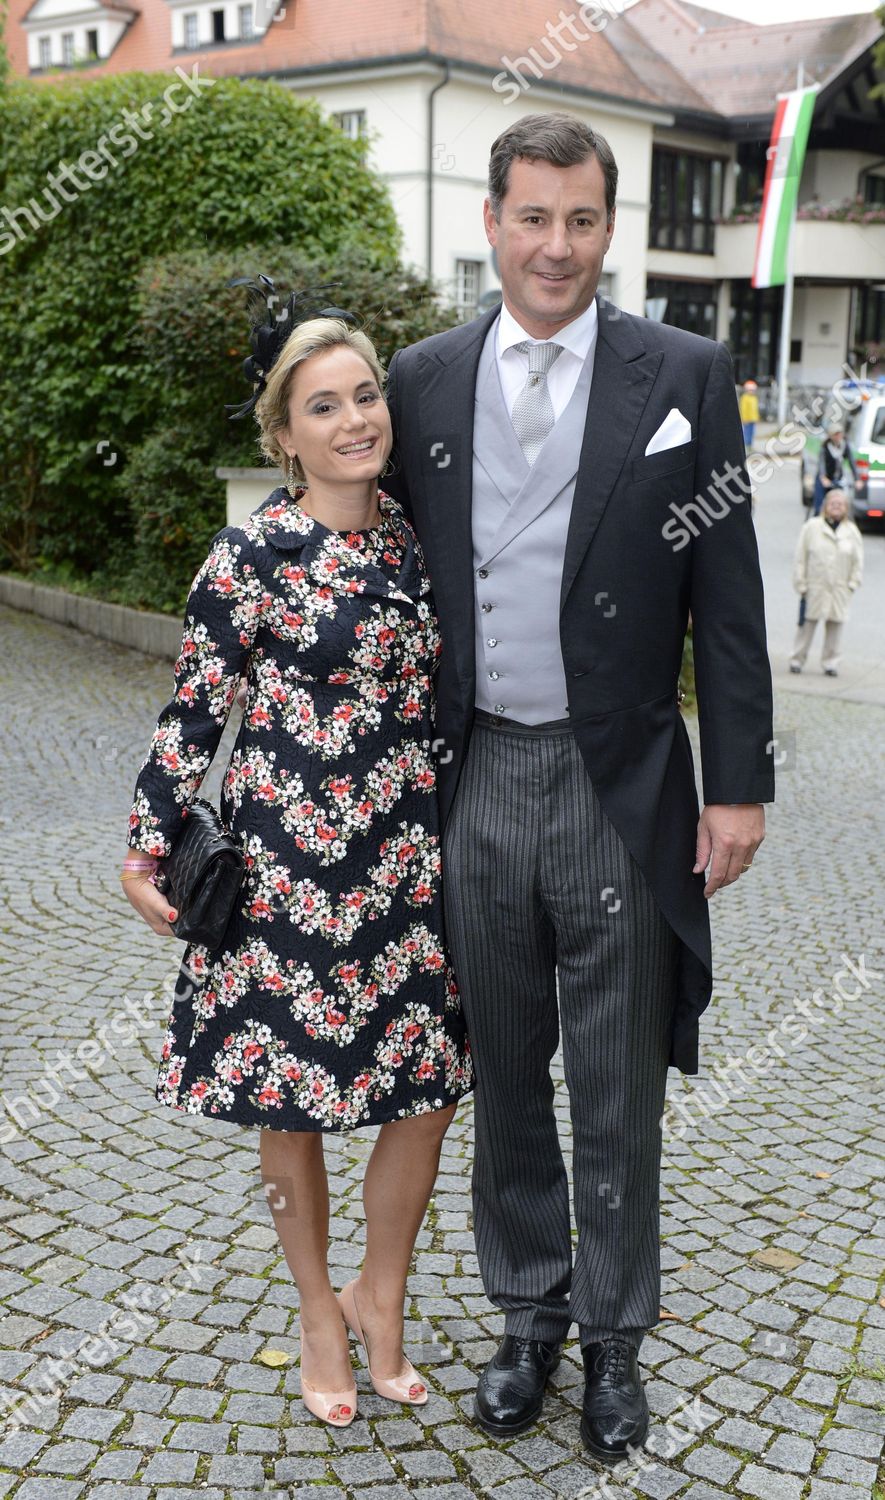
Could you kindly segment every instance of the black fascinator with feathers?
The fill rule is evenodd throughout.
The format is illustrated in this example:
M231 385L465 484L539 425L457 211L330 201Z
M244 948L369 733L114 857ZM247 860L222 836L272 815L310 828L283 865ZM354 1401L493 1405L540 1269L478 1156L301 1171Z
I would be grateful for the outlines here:
M320 295L341 283L328 283L317 287L294 290L284 299L269 276L259 273L256 280L246 276L235 278L227 282L227 287L246 286L253 322L249 339L251 352L242 363L243 373L254 389L252 395L240 405L226 405L225 409L231 419L239 419L253 412L257 402L265 388L269 374L287 339L298 324L317 317L337 318L355 324L358 320L349 312L336 306L324 305Z

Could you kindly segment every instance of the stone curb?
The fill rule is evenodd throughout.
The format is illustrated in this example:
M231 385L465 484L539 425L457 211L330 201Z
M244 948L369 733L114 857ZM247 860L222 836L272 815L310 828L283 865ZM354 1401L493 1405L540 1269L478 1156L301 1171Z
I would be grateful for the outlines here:
M0 603L23 612L28 612L154 657L176 661L181 648L182 624L178 618L117 605L0 574Z

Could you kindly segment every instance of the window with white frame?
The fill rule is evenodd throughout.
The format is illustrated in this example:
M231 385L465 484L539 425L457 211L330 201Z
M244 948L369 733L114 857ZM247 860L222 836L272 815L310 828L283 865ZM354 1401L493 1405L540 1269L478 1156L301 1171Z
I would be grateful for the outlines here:
M253 7L251 3L239 5L238 9L239 19L239 34L242 39L247 40L254 38Z
M345 135L352 139L359 139L365 134L366 118L366 110L358 109L334 112L332 117Z
M191 12L183 14L183 27L184 45L187 47L196 47L198 44L199 34L197 13Z
M91 0L87 8L77 0L33 0L29 11L20 23L27 36L27 58L29 69L37 71L61 67L68 69L77 67L81 62L94 61L112 51L127 25L127 18L134 14L126 0L118 7L112 3L107 6L100 0ZM88 8L90 25L79 24L85 22Z
M481 288L482 262L477 260L457 259L455 263L455 303L460 312L466 317L472 316L476 311Z

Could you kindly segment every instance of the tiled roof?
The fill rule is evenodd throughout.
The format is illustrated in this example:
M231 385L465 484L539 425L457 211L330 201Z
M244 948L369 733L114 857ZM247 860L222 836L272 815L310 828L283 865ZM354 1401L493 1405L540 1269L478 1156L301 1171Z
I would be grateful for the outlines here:
M775 92L795 85L797 61L803 59L806 79L823 81L868 47L882 30L874 14L758 26L679 0L634 0L622 16L613 16L603 30L576 41L566 29L559 44L546 33L552 18L549 0L394 0L283 0L278 17L256 43L170 52L171 16L166 0L135 0L135 16L109 58L94 69L77 69L76 77L131 71L166 71L198 62L203 75L264 75L421 56L442 57L498 73L532 53L549 62L558 50L556 66L542 72L546 82L585 89L620 100L723 117L772 113ZM14 72L28 73L26 36L19 23L33 0L9 0L7 43ZM531 70L522 63L523 77L532 79Z
M94 69L77 69L78 77L130 71L172 70L176 64L189 67L198 60L201 72L218 76L258 74L345 63L397 54L412 54L426 46L425 10L431 0L334 0L335 22L330 21L333 0L283 0L285 10L258 41L240 46L230 44L171 53L171 11L165 0L138 0L139 14L120 39L111 56ZM27 72L27 53L22 29L14 24L31 0L10 0L9 34L11 60L17 72Z
M674 65L673 61L652 46L646 34L641 15L635 14L640 8L636 3L629 11L608 26L605 33L612 46L637 78L641 78L660 103L670 108L702 112L708 114L716 112L710 103Z
M719 15L681 0L637 0L628 13L632 23L653 50L664 55L707 102L707 107L729 117L771 115L775 95L796 87L798 63L802 62L805 82L827 83L882 35L882 26L874 12L831 18L774 23L759 26Z
M545 28L557 19L547 0L495 0L481 6L476 0L286 0L284 13L255 44L203 48L191 53L170 53L170 12L165 0L137 0L136 16L107 60L95 69L78 69L78 77L134 70L167 70L199 60L202 73L218 75L264 74L422 55L442 57L500 73L507 57L515 62L534 51L542 60L539 70L546 81L651 106L676 99L693 108L699 98L665 58L656 56L638 37L631 37L630 46L614 45L614 33L628 24L616 17L602 30L576 42L566 30L561 44L550 38ZM32 0L10 0L9 38L11 59L16 72L28 72L24 33L16 24ZM525 66L522 75L531 82L535 75ZM548 73L543 63L557 63Z
M508 0L479 5L476 0L430 0L427 45L431 52L486 66L498 74L507 58L515 63L535 49L544 81L598 91L606 95L652 104L659 102L652 88L624 62L609 37L615 21L600 32L586 34L586 40L575 40L568 30L561 31L561 41L547 35L546 26L557 21L557 12L548 0ZM528 82L536 78L530 67L523 65L522 72ZM576 29L583 30L576 16Z

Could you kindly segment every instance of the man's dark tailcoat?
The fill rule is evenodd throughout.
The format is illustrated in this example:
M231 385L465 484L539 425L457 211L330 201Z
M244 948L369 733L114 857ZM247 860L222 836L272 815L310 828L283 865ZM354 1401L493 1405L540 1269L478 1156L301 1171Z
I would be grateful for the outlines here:
M691 745L676 697L684 640L691 614L705 804L773 801L772 699L759 564L732 363L726 345L624 312L598 296L598 341L562 574L560 636L574 734L600 804L644 874L662 912L681 940L680 967L669 1062L687 1074L698 1072L698 1019L712 992L710 926L704 874L693 874L698 810ZM438 681L439 788L443 823L449 815L470 737L475 698L474 582L471 523L474 404L477 364L496 310L396 353L389 370L388 396L394 427L396 473L382 485L403 503L415 524L427 560L442 632L443 654ZM692 440L646 456L648 441L674 406L690 421Z

